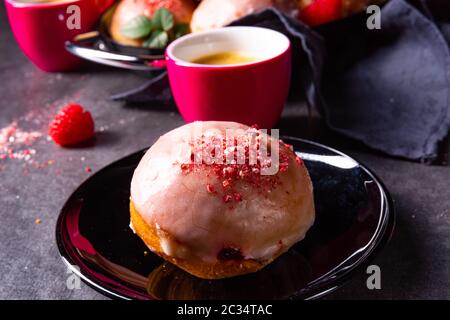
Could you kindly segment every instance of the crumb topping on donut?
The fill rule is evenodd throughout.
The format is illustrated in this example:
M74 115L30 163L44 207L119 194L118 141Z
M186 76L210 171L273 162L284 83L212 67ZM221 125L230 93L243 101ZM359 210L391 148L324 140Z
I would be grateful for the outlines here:
M273 163L270 156L271 152L270 137L264 134L257 127L253 126L241 134L228 137L221 134L203 134L190 143L190 161L180 164L180 169L185 176L197 172L206 172L208 176L215 178L216 182L206 184L206 191L212 195L221 196L224 203L229 204L243 201L243 195L235 190L235 186L239 183L245 183L261 194L268 194L281 184L278 174L286 172L289 167L290 158L293 156L297 165L303 165L303 161L295 153L292 146L278 140L279 147L275 149L279 152L278 163ZM277 167L277 174L267 175L262 174L263 169L273 165Z

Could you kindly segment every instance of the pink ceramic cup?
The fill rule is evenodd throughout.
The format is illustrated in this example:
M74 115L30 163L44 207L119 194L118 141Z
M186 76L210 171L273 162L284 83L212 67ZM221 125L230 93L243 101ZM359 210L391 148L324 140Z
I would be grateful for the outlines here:
M72 70L80 66L81 60L67 52L64 45L66 41L71 40L77 35L93 30L99 17L115 0L69 0L52 2L36 3L28 3L11 0L5 0L7 12L12 30L17 41L22 50L29 59L37 66L44 71L53 72ZM74 15L79 14L79 21Z
M286 101L289 89L291 73L291 45L289 39L281 33L268 29L256 27L228 27L207 32L190 34L179 39L170 44L166 51L167 66L171 88L176 103L182 115L186 122L201 121L234 121L249 125L257 124L262 128L272 128L278 121ZM199 58L221 52L239 52L256 58L254 62L232 65L208 65L191 63Z

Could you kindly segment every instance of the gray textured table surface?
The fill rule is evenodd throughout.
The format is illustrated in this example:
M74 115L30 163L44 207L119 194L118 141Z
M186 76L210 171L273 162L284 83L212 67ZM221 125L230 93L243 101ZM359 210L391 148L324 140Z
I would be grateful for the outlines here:
M0 129L15 121L22 130L42 132L44 136L29 146L37 151L30 160L5 159L0 161L0 299L103 299L103 296L83 284L79 290L69 290L66 286L67 273L56 248L54 232L58 211L72 191L91 174L85 167L90 167L94 172L113 161L149 145L163 133L183 123L176 110L153 110L127 107L109 100L109 95L142 83L143 79L132 73L89 65L83 71L67 74L47 74L36 69L20 51L10 31L2 3L0 7ZM450 298L450 167L433 167L390 158L370 151L357 144L335 136L326 130L318 120L308 127L301 104L289 103L280 125L283 132L323 142L347 152L372 168L384 181L393 196L398 214L397 225L393 239L375 260L382 270L382 290L370 291L366 288L367 275L361 274L340 290L330 295L330 299L389 299ZM45 138L46 127L52 114L65 103L73 101L80 103L92 112L99 132L94 146L81 149L61 149ZM35 219L42 219L38 225Z

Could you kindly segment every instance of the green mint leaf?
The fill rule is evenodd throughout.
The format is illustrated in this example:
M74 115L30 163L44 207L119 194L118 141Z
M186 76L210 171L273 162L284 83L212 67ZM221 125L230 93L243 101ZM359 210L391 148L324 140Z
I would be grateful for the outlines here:
M179 38L189 33L190 31L190 29L189 24L183 23L181 24L177 24L174 29L175 39Z
M168 10L165 8L160 8L154 13L153 18L154 29L159 30L169 31L170 30L174 27L174 17L172 13Z
M155 49L162 49L166 47L169 41L169 36L167 32L161 30L157 30L152 33L148 39L144 42L144 46L147 47Z
M121 32L123 36L133 39L138 39L146 36L150 34L152 27L152 22L145 16L137 16L129 21L123 28L122 26Z

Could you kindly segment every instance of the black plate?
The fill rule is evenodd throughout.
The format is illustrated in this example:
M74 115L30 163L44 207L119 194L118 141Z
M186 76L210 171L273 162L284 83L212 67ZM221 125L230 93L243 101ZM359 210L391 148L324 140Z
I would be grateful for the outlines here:
M137 236L129 229L129 188L133 172L145 151L140 151L108 166L91 177L77 189L64 206L57 222L56 235L57 243L64 262L89 285L107 296L126 299L282 299L291 298L308 299L320 297L336 289L358 271L363 269L376 252L382 248L389 238L394 228L394 212L390 196L378 178L366 168L345 154L319 144L294 138L283 138L288 143L293 144L304 160L313 181L316 210L316 222L308 232L305 239L264 269L256 273L223 280L204 280L194 277L151 253Z

